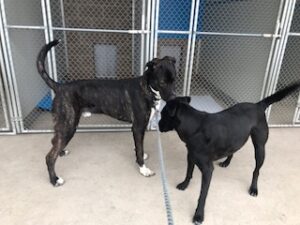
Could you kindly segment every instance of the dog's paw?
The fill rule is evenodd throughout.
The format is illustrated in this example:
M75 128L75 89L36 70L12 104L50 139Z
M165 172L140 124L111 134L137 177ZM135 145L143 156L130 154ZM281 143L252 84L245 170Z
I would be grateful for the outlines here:
M256 197L258 195L258 191L257 188L250 187L248 192L249 192L250 195L254 197Z
M144 153L143 158L145 160L147 160L149 157L150 156L146 153Z
M189 182L183 182L181 183L176 186L177 189L181 190L185 190L188 186Z
M87 117L91 117L92 113L90 112L82 112L82 116L86 118Z
M219 165L219 166L224 168L228 167L229 163L225 161L224 162L220 162Z
M144 165L141 167L139 167L139 170L142 175L146 177L149 177L155 175L155 173Z
M55 182L50 182L52 183L54 187L58 187L63 185L65 182L61 177L56 177L56 178Z
M61 151L60 150L59 156L62 157L68 155L69 155L70 151L69 150L65 150L65 149Z
M202 224L203 220L204 220L204 216L202 215L194 215L193 220L193 221L195 225L199 225Z

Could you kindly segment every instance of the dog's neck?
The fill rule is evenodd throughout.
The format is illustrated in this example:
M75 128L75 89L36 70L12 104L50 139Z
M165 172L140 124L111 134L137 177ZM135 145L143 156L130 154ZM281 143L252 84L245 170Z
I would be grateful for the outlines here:
M159 91L157 91L151 87L149 80L149 77L151 72L147 70L146 70L143 75L143 76L140 77L140 85L143 91L144 95L146 99L150 104L151 108L155 106L156 101L161 99Z
M176 115L175 116L178 121L177 125L175 129L179 136L181 140L185 142L185 143L191 138L199 131L201 130L202 124L202 120L206 118L204 117L208 114L207 113L199 111L187 104L180 104L180 105L176 111Z

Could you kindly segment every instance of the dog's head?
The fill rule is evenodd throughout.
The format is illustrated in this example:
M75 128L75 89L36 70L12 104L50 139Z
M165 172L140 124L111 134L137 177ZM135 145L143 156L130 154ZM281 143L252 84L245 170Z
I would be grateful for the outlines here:
M189 104L191 100L191 97L185 96L187 97L176 97L176 98L169 101L168 100L166 104L164 107L161 112L161 118L159 122L159 129L161 132L165 132L170 131L176 128L179 124L179 120L177 116L177 111L180 104L184 103Z
M155 58L147 63L146 66L149 68L146 72L147 82L153 92L159 92L160 95L163 100L167 101L175 97L175 84L176 72L175 65L176 61L174 57L166 56L161 59L157 58Z

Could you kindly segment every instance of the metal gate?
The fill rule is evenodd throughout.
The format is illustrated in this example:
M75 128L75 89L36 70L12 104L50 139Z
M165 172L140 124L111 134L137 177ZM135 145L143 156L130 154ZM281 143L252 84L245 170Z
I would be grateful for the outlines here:
M154 57L168 55L175 57L178 75L176 84L177 94L192 95L192 104L200 109L212 112L217 111L242 101L254 102L295 80L300 78L297 74L297 45L300 20L298 2L295 7L295 0L126 0L122 1L90 0L55 0L1 0L1 33L4 56L11 99L10 103L12 115L9 120L18 133L35 132L48 132L52 130L51 106L53 94L37 73L35 66L35 60L40 47L50 40L60 38L63 42L52 51L47 60L47 64L50 75L60 83L73 80L98 78L117 79L138 76L143 73L145 63ZM274 106L268 112L270 125L296 125L300 120L298 94ZM79 127L83 131L127 130L131 125L116 120L104 115L93 115L89 118L82 118ZM294 8L295 12L292 25L291 24Z
M4 63L4 57L1 42L0 43L0 132L1 134L6 133L11 134L15 133L15 129L12 126L12 124L10 120L11 118L10 114L11 110L11 104L8 91L8 87L6 77L7 79L6 72L6 67Z
M82 1L60 0L55 1L45 0L28 0L24 1L14 0L1 0L1 11L3 22L3 34L7 48L8 62L14 88L14 97L17 110L16 115L17 132L21 133L32 132L48 132L52 130L51 106L53 94L37 73L35 63L37 54L42 45L55 38L60 38L63 42L53 50L48 58L47 63L50 76L58 82L62 82L80 79L102 78L117 79L138 76L143 73L145 62L149 60L149 51L150 35L150 25L146 17L150 17L151 2L143 0L109 1L100 1L92 0ZM130 125L103 115L93 115L89 118L82 118L78 127L82 130L116 130L128 129Z
M267 69L269 66L273 48L277 35L276 21L278 21L280 12L282 8L282 1L278 0L271 0L235 1L213 0L197 0L190 3L191 11L189 26L186 21L181 23L184 26L178 27L180 30L175 38L182 43L185 34L187 53L184 74L183 90L184 95L193 95L193 103L197 108L211 112L215 112L241 101L257 101L262 95L268 73ZM172 23L166 23L169 27L162 27L158 27L158 33L177 33L166 29L172 28ZM172 13L162 13L161 20L171 20L177 17ZM178 0L175 5L181 5L187 7L184 0ZM161 40L167 37L161 36ZM171 15L173 18L166 18ZM188 28L184 31L181 29Z
M274 82L271 88L274 91L279 89L295 81L299 81L300 77L300 59L299 61L300 53L300 36L300 0L294 0L290 2L291 13L286 18L288 24L282 42L281 50L279 49L278 57L276 64L278 67L274 74ZM299 110L300 104L300 100L299 93L294 93L282 101L273 105L269 112L269 123L273 126L278 126L282 127L287 126L293 126L295 127L300 125Z

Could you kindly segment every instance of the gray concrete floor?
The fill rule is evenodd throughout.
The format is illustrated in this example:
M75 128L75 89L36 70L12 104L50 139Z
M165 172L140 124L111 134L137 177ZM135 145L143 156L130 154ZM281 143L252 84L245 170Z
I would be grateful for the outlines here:
M66 182L62 187L54 188L49 183L44 157L49 150L52 134L41 134L10 136L0 136L0 143L1 154L0 161L0 225L54 225L58 224L69 225L99 225L118 224L141 225L162 225L167 224L160 177L160 171L157 151L156 132L147 132L145 143L146 152L151 155L146 164L157 173L152 178L143 178L138 172L136 167L131 132L122 133L77 133L68 147L72 154L58 160L56 170L58 175L64 178ZM266 160L259 177L259 195L255 198L248 195L247 190L250 184L254 163L254 152L250 141L234 157L231 164L228 168L219 168L216 164L206 204L205 224L210 225L284 225L300 225L300 129L284 129L272 128L270 132L270 136L267 146ZM188 189L183 192L178 190L174 187L183 180L186 168L186 148L173 131L162 135L162 139L172 207L175 225L190 225L200 190L201 176L196 168L194 177Z

